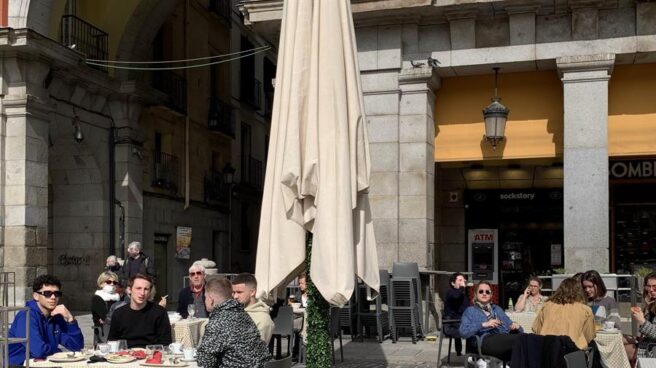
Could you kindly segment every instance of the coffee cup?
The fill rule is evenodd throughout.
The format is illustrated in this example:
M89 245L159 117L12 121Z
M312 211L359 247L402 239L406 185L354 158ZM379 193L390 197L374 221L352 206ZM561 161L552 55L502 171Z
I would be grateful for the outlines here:
M109 346L109 352L114 353L118 352L119 350L119 341L115 340L117 341L108 341L107 343Z
M612 321L605 321L603 324L603 329L606 330L613 330L615 327L615 323Z
M195 351L193 348L185 348L183 349L184 359L187 360L192 360L194 359Z
M169 345L169 347L170 351L174 354L181 354L182 352L182 343L178 342L174 342Z

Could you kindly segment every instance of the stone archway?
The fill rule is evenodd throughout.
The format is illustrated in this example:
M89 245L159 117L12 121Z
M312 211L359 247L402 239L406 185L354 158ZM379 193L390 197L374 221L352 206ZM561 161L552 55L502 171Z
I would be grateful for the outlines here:
M30 28L43 35L48 35L49 29L50 18L54 1L52 0L9 0L8 15L8 19L9 27L16 28Z
M97 116L85 116L78 110L74 115L80 115L80 126L84 134L84 140L78 144L73 138L73 129L72 118L56 113L50 124L49 171L48 235L50 252L48 271L62 279L67 304L76 305L76 309L87 310L99 274L103 269L109 241L108 192L108 137L107 130L87 124L85 121L91 121L95 125L99 124ZM69 107L64 105L59 111Z

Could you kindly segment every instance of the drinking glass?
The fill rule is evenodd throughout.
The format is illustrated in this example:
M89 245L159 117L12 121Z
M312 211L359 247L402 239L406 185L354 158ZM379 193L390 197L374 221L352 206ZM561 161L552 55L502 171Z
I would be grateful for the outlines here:
M155 351L159 351L163 353L164 351L164 346L161 344L156 344L154 345L147 345L146 348L146 353L148 357L148 358L152 358Z
M195 305L191 304L189 305L188 305L187 309L190 319L193 319L195 314Z
M118 350L120 351L124 351L128 349L127 342L127 340L123 339L122 340L118 340Z

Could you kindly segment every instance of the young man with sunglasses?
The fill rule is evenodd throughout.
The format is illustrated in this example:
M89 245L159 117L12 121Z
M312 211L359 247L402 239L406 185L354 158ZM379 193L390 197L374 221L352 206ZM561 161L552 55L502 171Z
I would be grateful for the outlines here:
M199 264L194 264L189 269L189 285L180 290L178 300L178 306L177 311L183 318L187 318L189 314L188 309L188 305L194 305L195 312L194 317L207 318L208 314L205 307L205 267Z
M77 322L71 313L64 305L59 303L62 296L60 279L50 275L40 275L33 282L33 299L25 304L29 309L29 342L30 358L43 359L55 353L60 352L58 346L61 345L72 351L80 351L84 346L83 336ZM24 338L26 334L26 312L20 311L16 316L8 333L9 338ZM25 345L21 344L9 344L9 365L22 365L25 359Z

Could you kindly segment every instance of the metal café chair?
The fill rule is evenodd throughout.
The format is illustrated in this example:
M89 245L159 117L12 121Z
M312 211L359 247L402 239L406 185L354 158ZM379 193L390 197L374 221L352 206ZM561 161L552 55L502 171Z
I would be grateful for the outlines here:
M293 324L294 316L292 306L281 306L278 310L277 316L273 319L274 327L271 340L269 344L269 350L273 355L274 349L274 340L276 345L276 359L280 359L282 356L282 338L287 337L287 356L291 357L294 340L294 331Z
M357 315L358 319L359 332L361 333L361 340L364 340L365 331L367 327L376 327L378 343L382 343L385 337L390 331L390 322L389 311L382 308L384 304L389 310L388 297L390 280L389 274L387 270L379 270L380 285L379 296L372 301L366 301L366 295L360 295L361 307L358 311ZM359 288L361 294L366 294L366 286ZM375 309L370 309L373 305Z

